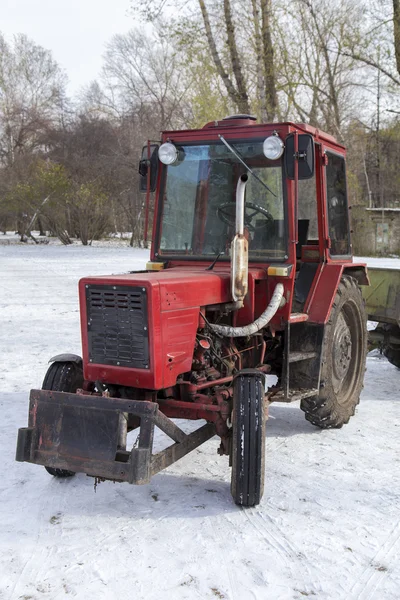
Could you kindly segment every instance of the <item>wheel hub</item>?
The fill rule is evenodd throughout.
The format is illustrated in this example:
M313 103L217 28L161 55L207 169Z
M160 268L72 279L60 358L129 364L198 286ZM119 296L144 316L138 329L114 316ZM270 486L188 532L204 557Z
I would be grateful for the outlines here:
M335 385L336 391L340 386L348 371L351 362L352 354L352 343L350 330L342 314L340 314L335 327L333 351L333 372L337 385Z

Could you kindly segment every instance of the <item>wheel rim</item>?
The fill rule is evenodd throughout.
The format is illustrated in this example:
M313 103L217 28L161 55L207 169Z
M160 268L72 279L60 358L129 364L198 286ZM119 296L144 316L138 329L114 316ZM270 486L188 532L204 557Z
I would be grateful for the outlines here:
M333 339L334 343L332 353L332 384L339 404L345 404L352 395L357 384L360 369L361 343L362 333L360 316L355 303L349 301L344 304L336 322Z

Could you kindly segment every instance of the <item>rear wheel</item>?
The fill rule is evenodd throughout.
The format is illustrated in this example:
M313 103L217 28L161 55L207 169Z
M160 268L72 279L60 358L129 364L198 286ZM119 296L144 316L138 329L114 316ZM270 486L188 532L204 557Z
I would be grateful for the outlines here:
M84 381L82 365L74 362L55 362L50 365L46 374L41 389L64 392L70 392L74 393L77 389L82 387ZM64 478L73 476L75 473L71 471L63 469L50 467L46 466L45 468L49 474L59 478Z
M231 493L236 504L249 507L256 505L260 502L264 488L265 454L265 423L266 419L264 401L264 375L257 371L242 371L235 377L233 399L232 430L232 460Z
M306 419L320 428L339 428L346 424L355 411L363 385L367 348L366 315L360 289L353 277L343 276L338 288L329 319L326 325L322 350L322 361L320 387L319 395L301 400L301 408L305 413Z

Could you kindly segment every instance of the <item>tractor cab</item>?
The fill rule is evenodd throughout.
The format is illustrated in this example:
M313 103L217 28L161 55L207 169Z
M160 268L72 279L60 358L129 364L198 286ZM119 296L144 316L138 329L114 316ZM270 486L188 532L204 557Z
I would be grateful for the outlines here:
M301 312L310 306L312 285L322 264L352 261L345 165L345 148L329 135L303 124L286 123L259 125L254 118L247 115L238 115L209 123L199 130L163 133L161 143L144 146L140 169L142 190L147 192L146 215L149 209L150 191L156 191L151 260L149 268L182 266L203 267L205 261L221 267L232 263L232 241L236 233L237 217L236 189L241 177L247 174L243 219L243 235L247 242L246 259L252 268L269 268L269 274L284 264L289 268L285 272L294 285L290 293L291 312Z

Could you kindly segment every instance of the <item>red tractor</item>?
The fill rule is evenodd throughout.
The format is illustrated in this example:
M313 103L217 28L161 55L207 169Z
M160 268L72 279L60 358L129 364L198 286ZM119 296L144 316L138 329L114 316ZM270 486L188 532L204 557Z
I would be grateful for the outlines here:
M67 477L79 471L99 479L142 484L216 434L221 438L219 454L228 456L232 468L231 491L236 504L252 507L261 501L264 480L265 426L269 403L299 401L307 420L320 428L340 428L354 414L363 383L367 346L366 317L359 285L369 285L365 265L353 263L346 184L345 149L331 136L307 125L288 123L259 124L249 115L239 115L206 124L202 129L164 132L160 144L147 144L139 168L143 190L156 193L151 255L146 271L84 278L79 284L83 358L68 354L53 357L41 390L30 391L29 427L18 430L17 460L43 465L52 476ZM156 426L174 442L166 449L153 454L153 435ZM205 420L198 429L186 435L174 419ZM138 435L134 447L127 447L127 433L137 428Z

